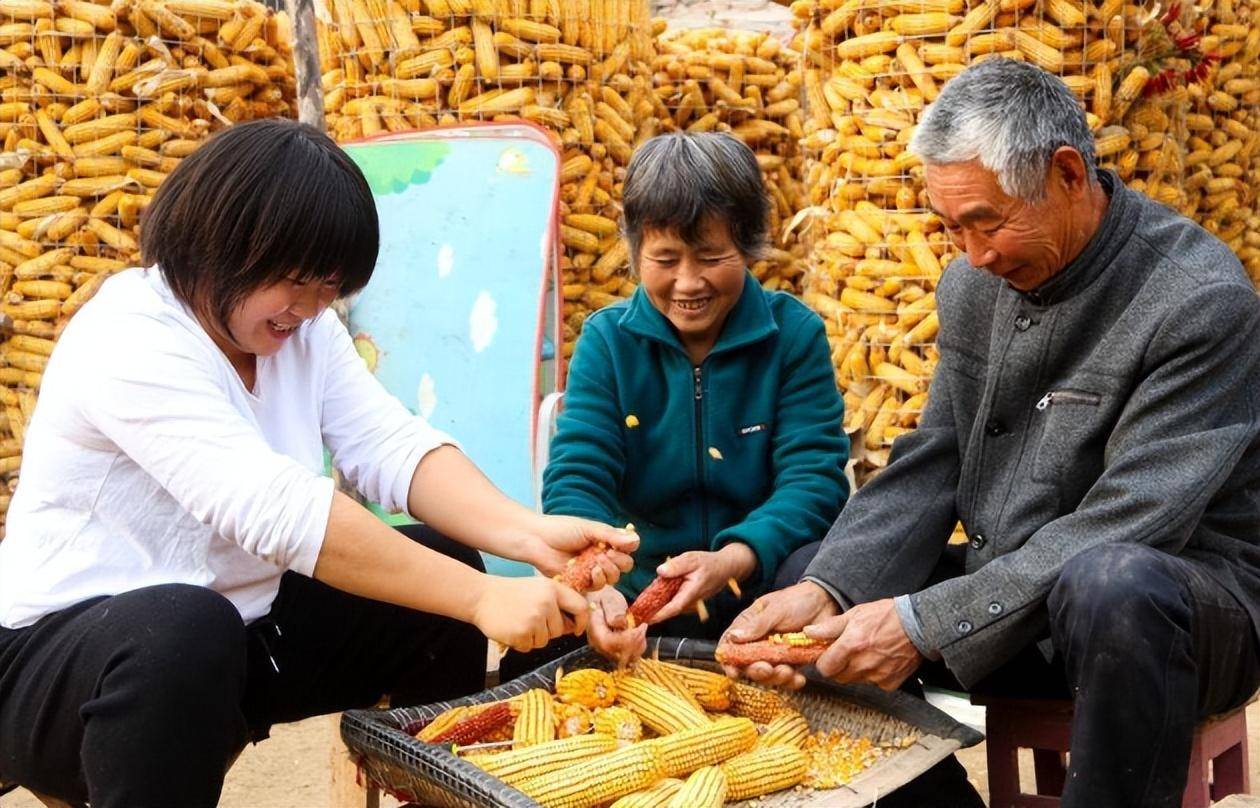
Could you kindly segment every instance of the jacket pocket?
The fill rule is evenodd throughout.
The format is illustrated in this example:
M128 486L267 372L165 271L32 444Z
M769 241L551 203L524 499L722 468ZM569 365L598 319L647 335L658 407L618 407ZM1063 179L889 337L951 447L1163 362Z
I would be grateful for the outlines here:
M1064 387L1048 391L1036 404L1037 416L1041 423L1040 437L1032 470L1032 478L1038 482L1058 483L1070 472L1078 472L1083 476L1100 467L1103 448L1107 435L1103 422L1106 410L1103 393L1080 388Z

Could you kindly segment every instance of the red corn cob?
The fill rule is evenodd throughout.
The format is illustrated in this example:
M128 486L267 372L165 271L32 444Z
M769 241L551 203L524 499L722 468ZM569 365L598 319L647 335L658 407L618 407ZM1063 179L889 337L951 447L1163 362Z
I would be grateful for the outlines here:
M587 548L570 560L564 571L555 577L555 580L568 586L580 593L588 592L594 588L592 574L597 562L597 557L607 551L607 545L602 542Z
M458 721L447 730L433 738L432 743L465 745L478 742L487 735L511 722L512 716L509 704L505 702L498 702L468 718Z
M723 642L718 645L715 652L715 657L718 662L735 667L746 667L754 662L763 661L775 665L781 664L799 666L814 663L830 645L828 641L811 639L801 633L775 634L764 640L746 643Z
M666 578L659 576L644 589L629 608L627 614L627 627L632 628L638 625L648 623L662 607L668 603L678 592L685 580L681 577Z

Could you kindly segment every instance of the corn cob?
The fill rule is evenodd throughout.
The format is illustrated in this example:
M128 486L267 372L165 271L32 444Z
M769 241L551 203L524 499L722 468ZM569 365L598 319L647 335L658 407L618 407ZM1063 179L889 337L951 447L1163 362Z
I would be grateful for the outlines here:
M702 726L689 728L643 742L639 745L654 747L659 751L665 776L676 777L688 774L703 766L714 765L752 748L757 740L756 728L748 718L723 716Z
M614 751L617 745L616 740L605 735L595 734L586 734L543 743L522 749L493 754L470 755L466 759L491 775L511 785L564 768L574 763Z
M617 703L632 710L647 727L660 734L666 734L693 727L703 727L710 723L708 717L685 700L652 683L635 677L622 675L617 682Z
M692 773L668 803L668 808L720 808L725 802L728 791L727 777L719 766L706 766Z
M674 778L665 778L646 790L636 792L622 797L611 804L610 808L666 808L670 801L683 785L681 780Z
M443 731L434 736L430 742L437 744L450 744L463 745L475 743L484 739L487 735L511 722L512 714L509 705L504 702L500 702L460 719Z
M807 773L808 763L805 753L795 746L785 745L759 746L753 750L733 757L720 765L727 778L728 786L727 798L733 801L750 799L796 786L804 781Z
M669 578L658 576L644 589L629 607L626 617L628 627L633 629L636 625L649 624L654 615L675 596L685 580L680 576Z
M646 788L664 776L660 752L647 744L636 744L619 750L580 761L567 767L521 781L515 787L547 808L588 808Z
M611 674L597 669L583 669L565 673L559 677L556 686L556 696L561 702L580 705L590 709L609 707L614 704L617 696L617 686Z
M556 737L562 739L585 734L591 732L593 727L593 719L590 709L579 704L568 704L563 703L556 705L555 709L557 722Z
M555 739L556 724L554 703L551 694L541 689L533 689L526 692L521 699L513 736L513 749L519 749L547 742Z
M682 679L660 662L651 659L641 658L635 664L632 674L661 687L690 704L698 712L703 714L704 708Z
M695 667L663 662L662 666L671 672L687 686L692 694L706 711L723 712L730 709L732 680L724 675Z
M814 663L830 645L828 641L814 640L801 633L772 634L766 640L748 643L721 643L715 651L715 658L723 664L738 667L746 667L754 662L761 661L776 665L805 665ZM894 368L902 374L906 371L883 362L880 367Z
M810 728L804 717L797 710L785 709L772 719L766 726L765 730L758 740L757 747L763 747L783 745L801 748L810 733Z
M624 707L613 706L595 710L594 719L594 724L593 728L595 733L611 737L618 741L629 742L638 742L642 737L642 723L637 715L632 711Z
M760 724L768 724L785 706L781 696L775 691L739 682L733 682L731 690L731 711L733 715L746 717Z

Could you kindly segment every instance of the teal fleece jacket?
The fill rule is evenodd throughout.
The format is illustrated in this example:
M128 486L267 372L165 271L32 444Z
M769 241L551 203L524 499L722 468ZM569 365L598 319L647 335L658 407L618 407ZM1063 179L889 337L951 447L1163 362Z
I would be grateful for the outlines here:
M632 599L656 576L655 568L668 557L692 550L717 550L731 542L744 542L754 550L759 564L743 588L757 594L767 589L780 565L792 551L825 535L849 494L844 472L849 444L842 429L843 403L836 386L823 321L789 293L766 292L750 273L711 353L695 368L673 328L640 288L631 298L593 313L586 321L570 366L564 403L544 477L543 506L546 513L585 517L620 526L632 521L642 539L633 570L617 586Z

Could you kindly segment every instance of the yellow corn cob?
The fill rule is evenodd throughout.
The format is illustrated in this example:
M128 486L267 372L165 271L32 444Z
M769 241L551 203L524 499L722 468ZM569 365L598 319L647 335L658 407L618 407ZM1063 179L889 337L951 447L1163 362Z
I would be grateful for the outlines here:
M660 752L646 744L636 744L613 752L580 761L567 767L518 782L517 788L547 808L588 808L646 788L664 776Z
M552 695L543 689L533 689L526 692L520 701L520 710L516 720L513 738L513 749L519 749L543 743L555 739L555 713Z
M474 97L469 99L459 106L458 110L461 115L490 115L514 112L527 105L535 103L535 90L531 87L522 87L504 92L495 90Z
M727 778L728 784L727 799L734 801L749 799L793 787L803 782L807 774L808 762L804 752L795 746L783 745L772 745L758 748L734 757L724 762L721 767Z
M926 13L907 13L899 14L890 21L889 26L895 32L904 36L922 36L942 34L948 32L960 19L946 12L928 12Z
M85 225L88 230L95 234L100 241L121 252L128 253L135 253L138 249L138 245L134 237L129 233L115 227L102 219L92 218Z
M983 0L971 9L958 24L946 34L945 44L955 47L962 46L971 35L987 27L991 22L998 6L997 0Z
M54 16L53 4L42 0L0 0L0 17L6 17L18 20L32 20L44 18L50 19Z
M50 196L15 203L12 207L12 213L24 218L31 218L69 211L77 207L79 203L79 196Z
M27 301L19 303L5 303L0 309L5 314L14 319L33 320L41 320L54 319L61 314L62 304L59 300L44 299L40 300Z
M617 702L635 712L646 726L661 735L694 727L704 727L710 723L708 717L690 703L660 686L636 677L622 675L617 682Z
M731 690L731 711L734 715L747 717L758 723L767 724L785 707L780 695L774 691L739 682L733 682Z
M594 55L589 51L581 47L559 43L543 43L536 45L535 54L539 60L571 64L588 65L594 61Z
M137 124L136 114L130 113L120 113L66 127L62 133L66 141L71 144L80 144L99 139L123 131L135 129Z
M565 673L559 677L556 686L556 697L562 702L576 704L592 709L614 705L617 695L617 688L613 676L605 671L594 669L582 669Z
M703 726L693 727L642 742L643 746L653 746L659 749L666 776L674 777L685 775L703 766L713 765L752 748L756 744L757 736L755 725L747 718L724 716Z
M786 709L770 721L757 743L758 748L779 745L784 745L801 748L805 740L810 735L810 728L804 717L798 711Z
M561 703L555 707L557 725L556 738L566 738L586 734L592 730L593 723L591 711L586 707L579 704L567 704Z
M48 267L63 262L74 250L54 250L44 253L43 248L38 242L24 238L11 231L0 229L0 247L4 247L35 261L46 261Z
M700 713L704 714L704 708L688 686L678 675L661 663L647 658L642 658L635 664L634 674L665 689L684 700Z
M166 0L165 4L168 10L179 15L226 21L231 19L234 15L236 10L236 4L227 0Z
M560 29L544 23L523 19L510 18L499 20L498 28L520 39L533 42L553 44L560 42L561 36Z
M835 54L838 59L858 60L871 55L892 52L902 41L902 36L894 31L883 31L854 37L842 41L836 45Z
M63 300L69 297L73 290L69 283L45 280L23 280L15 282L11 288L13 292L28 298L41 299L50 299Z
M109 273L102 273L95 276L75 290L66 301L60 304L60 317L67 318L73 316L95 293L107 278ZM48 319L46 318L30 318L34 319Z
M668 803L667 808L720 808L725 802L728 791L727 777L719 766L706 766L692 773Z
M659 663L684 683L703 708L708 711L723 712L730 708L731 679L722 674L695 667L670 663Z
M1113 97L1112 120L1121 121L1131 105L1139 96L1150 77L1149 71L1143 65L1136 65L1126 75Z
M1016 45L1021 53L1025 55L1029 61L1050 72L1055 73L1062 71L1064 64L1064 55L1061 51L1046 44L1024 30L1016 30L1013 34Z
M44 175L0 191L0 210L9 209L16 203L24 201L37 199L52 194L61 184L61 179L53 175Z
M614 706L595 710L594 719L594 733L611 737L617 741L638 742L642 737L642 724L638 716L632 711L623 707Z
M587 734L548 742L520 749L500 753L468 756L469 761L493 776L510 784L549 773L566 767L576 762L614 751L617 747L617 742L614 738L598 734Z
M674 778L667 778L660 781L648 789L627 795L613 802L609 808L666 808L672 798L684 784L681 780Z

